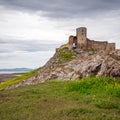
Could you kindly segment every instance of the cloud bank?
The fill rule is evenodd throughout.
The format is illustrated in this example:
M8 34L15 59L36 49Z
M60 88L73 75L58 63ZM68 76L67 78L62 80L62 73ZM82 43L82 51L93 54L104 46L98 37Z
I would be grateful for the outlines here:
M23 0L25 1L17 0L0 0L0 4L8 8L18 10L33 12L37 12L41 11L43 14L44 15L48 17L57 19L58 18L68 18L82 16L87 17L91 15L89 14L95 15L100 13L101 15L101 12L106 12L110 10L117 10L119 9L120 1L118 0L83 0L85 1L81 0L48 0Z
M15 67L20 67L18 66L27 67L31 67L42 66L53 54L56 48L63 44L67 42L70 34L76 35L75 28L82 26L86 26L88 29L88 37L92 39L99 40L106 40L110 42L116 42L118 48L120 49L120 32L119 34L120 28L120 1L118 0L61 0L23 0L25 1L19 0L0 0L0 68ZM24 58L24 61L21 60Z

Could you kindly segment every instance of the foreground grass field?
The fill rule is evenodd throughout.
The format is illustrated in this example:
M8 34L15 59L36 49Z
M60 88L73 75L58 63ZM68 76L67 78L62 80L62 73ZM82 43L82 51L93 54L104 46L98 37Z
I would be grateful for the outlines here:
M111 79L107 78L89 78L79 81L69 81L63 82L59 81L55 81L39 84L38 85L21 87L14 89L10 90L0 91L0 120L120 120L120 84Z

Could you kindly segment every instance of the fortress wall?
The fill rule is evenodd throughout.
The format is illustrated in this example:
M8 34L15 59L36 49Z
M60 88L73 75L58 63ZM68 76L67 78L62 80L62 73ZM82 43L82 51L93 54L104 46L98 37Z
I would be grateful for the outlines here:
M115 50L115 43L108 43L106 49L107 50L112 51L110 50Z
M69 49L72 49L73 45L74 42L77 46L77 37L74 36L70 36L69 39Z
M87 40L87 49L101 50L105 50L107 46L108 42L106 41L102 42L100 41L96 41L88 39Z
M69 49L72 49L73 41L74 36L70 36L69 39Z
M87 40L87 49L93 49L93 41L88 39Z
M92 48L95 50L106 50L106 49L108 42L106 41L102 42L98 41L93 41L92 44Z

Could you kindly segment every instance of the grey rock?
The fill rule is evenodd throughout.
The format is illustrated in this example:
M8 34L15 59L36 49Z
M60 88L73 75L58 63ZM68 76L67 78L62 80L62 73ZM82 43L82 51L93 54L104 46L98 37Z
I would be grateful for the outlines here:
M23 81L16 85L13 86L15 87L22 86L31 84L35 84L52 80L56 79L59 80L75 80L83 78L92 76L103 77L107 77L116 78L120 79L120 60L118 59L120 56L120 50L117 50L110 53L106 55L107 54L103 51L100 51L92 53L90 53L85 51L81 51L75 50L77 51L71 51L74 58L68 61L60 60L63 59L59 57L59 51L57 51L53 57L39 70L38 69L37 74L36 76ZM66 50L62 52L67 52L67 50Z

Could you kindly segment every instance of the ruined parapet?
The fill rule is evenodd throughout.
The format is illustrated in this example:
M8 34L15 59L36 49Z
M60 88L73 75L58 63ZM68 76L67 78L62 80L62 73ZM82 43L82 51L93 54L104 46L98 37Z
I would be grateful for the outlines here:
M87 38L87 49L93 49L93 43L94 41Z
M68 46L70 50L75 48L76 50L76 48L78 49L87 50L85 49L99 50L110 51L115 50L115 43L109 43L106 41L99 41L91 40L87 38L87 28L83 27L79 27L81 28L77 28L76 31L76 36L70 36L69 39Z
M98 50L106 50L106 49L108 42L106 41L101 41L103 42L99 41L91 40L87 39L87 49Z
M74 36L70 36L69 39L69 44L68 42L69 46L70 51L73 47L73 45L74 43L77 47L77 38Z
M99 41L93 41L93 45L92 45L94 50L106 50L106 48L108 44L108 42L106 41L101 41L103 42Z
M78 44L78 48L84 49L85 47L86 49L87 43L87 28L83 27L78 28L76 29L76 33Z
M106 49L106 51L114 51L115 49L115 43L108 43Z

